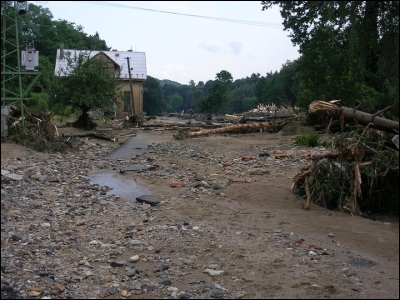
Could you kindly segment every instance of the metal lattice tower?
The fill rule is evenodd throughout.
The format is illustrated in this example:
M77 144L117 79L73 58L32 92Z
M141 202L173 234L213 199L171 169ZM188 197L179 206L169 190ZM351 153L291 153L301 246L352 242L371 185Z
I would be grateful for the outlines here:
M20 105L23 129L25 127L24 102L29 99L27 96L34 84L38 79L41 73L36 71L28 71L22 70L21 63L21 50L19 42L19 38L20 34L18 26L18 19L24 17L28 12L28 1L14 1L14 11L11 9L2 9L2 17L1 43L2 47L1 60L2 65L1 72L1 102L2 108L12 104Z

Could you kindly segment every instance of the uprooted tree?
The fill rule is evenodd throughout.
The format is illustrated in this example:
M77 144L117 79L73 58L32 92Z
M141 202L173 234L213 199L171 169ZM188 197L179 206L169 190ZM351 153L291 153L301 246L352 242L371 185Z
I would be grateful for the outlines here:
M382 117L383 112L391 108L390 106L373 114L367 113L355 108L351 108L343 106L334 101L333 102L319 101L314 101L310 103L308 111L308 119L315 124L329 127L336 120L339 124L342 132L344 129L345 122L350 122L393 133L398 133L399 129L399 122Z
M58 113L62 113L66 111L72 111L65 108L78 109L81 114L73 124L74 127L89 130L96 129L96 123L89 118L88 112L93 109L101 109L106 110L113 106L115 100L118 96L118 82L113 78L114 70L107 67L107 63L102 57L97 55L90 59L88 55L79 55L72 57L67 55L67 65L66 69L56 76L51 88L50 97L50 103L51 109Z
M399 152L394 141L398 138L399 123L381 116L383 110L373 114L369 114L355 109L340 106L336 103L320 101L313 101L309 107L309 117L315 122L330 128L333 119L338 121L342 130L333 137L332 148L330 152L318 154L312 157L312 163L308 168L295 176L292 188L294 192L304 198L303 208L309 209L311 202L333 210L342 210L347 211L354 215L388 214L399 215L399 187L398 183L399 177ZM352 130L343 130L345 123L353 123Z

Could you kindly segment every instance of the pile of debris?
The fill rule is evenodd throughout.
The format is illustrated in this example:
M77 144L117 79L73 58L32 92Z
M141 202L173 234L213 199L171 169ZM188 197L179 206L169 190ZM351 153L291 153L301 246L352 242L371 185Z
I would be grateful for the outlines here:
M263 121L278 120L282 120L290 118L293 118L296 114L300 112L300 108L296 107L287 107L281 106L279 107L272 103L268 105L260 104L255 108L243 114L243 119L248 120L258 120Z
M278 107L273 104L267 105L259 104L256 108L242 114L226 114L222 117L217 119L218 122L209 122L201 128L193 128L181 129L175 136L176 139L180 139L190 137L196 137L214 134L235 134L259 132L277 132L283 128L284 126L293 121L300 110L299 108L294 108Z
M23 112L21 106L11 105L9 108L9 114L7 120L8 126L7 139L14 142L31 148L38 151L63 151L67 148L69 148L69 144L59 135L57 127L52 120L52 112L47 111L39 115L35 115L28 110L26 106L23 106Z
M225 120L232 122L238 123L259 122L267 122L286 121L292 119L300 112L300 108L294 107L285 107L281 106L279 107L272 103L267 105L259 103L257 107L242 114L233 114L235 115L226 114L224 117Z
M352 109L342 107L335 103L317 101L310 104L309 115L321 123L321 116L329 116L329 122L325 125L327 132L332 124L333 120L338 119L342 129L346 129L345 123L352 123L351 130L345 130L333 136L331 143L331 152L312 156L313 161L309 168L296 175L292 188L293 192L303 198L303 208L308 209L311 202L333 210L347 211L354 215L360 215L367 216L375 214L389 214L398 216L399 212L399 169L398 122L387 119L376 114L372 115Z

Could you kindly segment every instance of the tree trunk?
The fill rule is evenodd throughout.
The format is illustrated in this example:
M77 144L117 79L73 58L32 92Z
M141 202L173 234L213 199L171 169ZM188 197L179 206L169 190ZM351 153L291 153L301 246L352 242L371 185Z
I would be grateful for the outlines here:
M189 132L185 137L195 137L207 135L211 134L232 133L244 133L264 131L271 131L275 132L281 129L288 122L275 122L271 123L267 122L262 122L260 123L252 123L246 124L232 125L220 128L204 130L201 130L197 132Z
M394 121L387 119L383 117L379 117L378 114L382 113L384 110L378 112L374 114L367 113L354 109L337 105L329 102L321 101L314 101L309 105L308 118L317 122L319 120L324 119L329 121L329 119L335 120L336 119L343 119L343 121L357 122L363 125L378 129L387 132L398 133L399 129L399 122ZM343 128L343 122L342 125Z
M73 127L88 130L94 130L97 126L97 125L94 121L93 122L89 116L88 111L90 110L83 110L81 116L73 123Z

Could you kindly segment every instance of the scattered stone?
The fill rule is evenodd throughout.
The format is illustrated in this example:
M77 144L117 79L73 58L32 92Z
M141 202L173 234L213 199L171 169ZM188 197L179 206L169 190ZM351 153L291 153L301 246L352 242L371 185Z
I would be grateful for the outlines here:
M139 255L133 255L135 256L131 256L129 259L130 262L135 262L139 261L140 258Z
M21 181L23 178L23 176L18 174L6 174L5 177L12 180L17 181Z
M162 279L164 280L160 280L158 283L162 285L169 286L172 284L171 280L167 279Z
M114 261L110 263L110 266L113 267L123 267L125 265L125 261L121 260L119 261Z
M213 276L218 276L224 273L224 271L222 270L207 269L203 270L204 273L208 273L210 276L215 277Z
M163 200L162 198L150 195L141 195L143 196L136 197L136 200L141 203L151 204L149 205L153 206L157 206Z
M301 160L293 154L278 160L260 153L257 143L246 149L253 159L240 160L243 149L238 149L237 153L224 153L205 147L200 138L190 143L186 141L172 141L151 147L151 153L117 161L101 158L111 151L111 147L89 139L73 138L79 141L73 152L65 154L30 155L16 159L2 160L1 217L2 270L1 291L2 299L35 298L50 299L149 298L157 299L252 298L259 296L271 298L283 298L287 289L298 298L352 298L357 290L364 295L371 290L364 282L373 282L383 296L388 296L386 280L382 280L382 274L389 279L389 272L381 268L380 261L374 262L356 255L349 259L353 251L340 244L322 239L314 240L293 222L276 223L269 211L269 198L275 196L265 189L265 202L256 202L265 217L255 218L248 212L253 200L246 195L248 181L238 181L234 186L227 186L229 178L253 178L252 184L258 181L266 182L270 176L280 176L285 180L300 169ZM92 185L87 175L100 169L124 170L124 176L144 179L157 185L165 185L165 196L169 197L165 205L159 205L163 198L146 195L136 201L125 201L106 185ZM240 196L241 202L229 198L231 187ZM295 247L293 242L303 236L308 242ZM190 206L186 214L180 215L176 207ZM180 183L178 191L169 188L170 181ZM221 226L216 224L208 215L227 222ZM128 170L132 165L143 166L133 174ZM157 162L157 168L146 167L149 161ZM178 163L177 156L184 158L186 163ZM7 177L12 173L18 176L13 179ZM248 224L241 223L246 218L252 227ZM315 281L323 287L313 285ZM226 189L223 194L218 188ZM172 286L173 281L179 288Z

